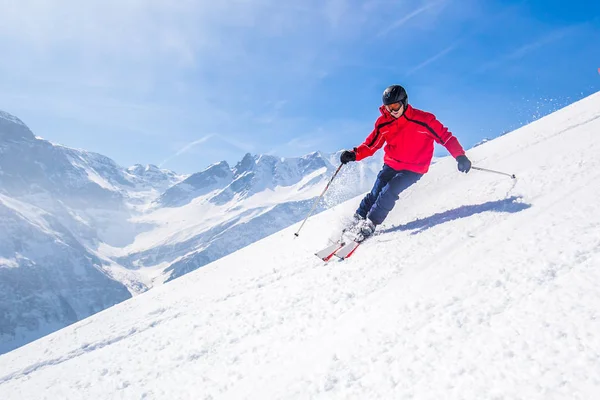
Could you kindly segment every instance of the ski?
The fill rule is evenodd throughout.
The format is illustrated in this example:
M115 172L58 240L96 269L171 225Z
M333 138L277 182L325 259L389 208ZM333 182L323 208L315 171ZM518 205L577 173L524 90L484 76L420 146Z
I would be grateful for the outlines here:
M337 242L315 253L315 255L321 259L326 262L328 261L333 257L336 252L344 247L345 243L341 242Z
M357 236L357 229L356 225L346 227L342 231L339 240L314 254L326 263L335 256L342 260L350 257L355 251L361 243L356 240Z
M350 242L346 244L333 254L342 260L349 258L355 251L358 247L360 244L360 242L350 241Z

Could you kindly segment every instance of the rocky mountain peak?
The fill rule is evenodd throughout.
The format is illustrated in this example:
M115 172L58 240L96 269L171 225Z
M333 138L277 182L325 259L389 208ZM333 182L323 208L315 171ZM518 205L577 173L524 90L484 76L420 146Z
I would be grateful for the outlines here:
M20 141L24 140L31 141L35 139L35 137L31 130L18 118L6 112L0 110L0 142L9 141Z
M246 172L251 171L253 170L255 165L256 165L256 158L249 153L247 153L240 162L237 163L233 170L234 176L237 177L241 175Z

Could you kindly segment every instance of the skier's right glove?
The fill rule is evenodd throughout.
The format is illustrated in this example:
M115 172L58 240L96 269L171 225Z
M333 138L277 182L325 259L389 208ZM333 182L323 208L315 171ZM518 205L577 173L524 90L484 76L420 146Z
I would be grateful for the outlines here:
M343 164L345 164L351 161L356 161L356 153L353 151L352 151L347 150L343 151L340 157L340 162Z

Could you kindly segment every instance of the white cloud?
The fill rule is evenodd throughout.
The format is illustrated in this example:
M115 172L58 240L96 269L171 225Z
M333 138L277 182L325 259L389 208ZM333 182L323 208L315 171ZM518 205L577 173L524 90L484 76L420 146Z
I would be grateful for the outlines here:
M187 152L193 148L193 147L197 146L206 142L215 136L215 134L210 134L201 138L188 143L179 149L176 153L162 161L158 166L162 168L163 165L181 155Z
M521 59L539 48L550 44L560 40L569 35L577 31L582 26L576 25L566 27L553 30L545 35L527 43L519 47L518 48L482 65L477 70L477 72L481 73L498 67L507 62Z
M407 71L406 75L411 75L428 65L436 61L452 51L457 47L456 43L439 52L435 55Z
M410 12L394 22L379 32L379 36L384 36L394 30L398 29L411 20L428 11L441 6L447 1L445 0L437 0L439 1L427 2L422 6Z
M42 0L8 0L8 6L2 9L2 23L0 27L0 36L9 40L0 40L0 46L7 46L7 42L14 43L13 52L20 48L29 57L35 57L43 61L52 60L57 63L63 58L65 62L75 62L91 69L114 68L129 63L137 63L138 69L147 69L155 63L163 64L167 63L187 66L192 65L198 49L211 45L210 35L215 25L210 18L215 12L211 2L148 0L88 0L84 1L62 0L53 2Z
M246 153L253 152L255 148L255 146L254 145L244 141L237 139L236 139L232 136L233 137L229 137L222 135L218 137L220 138L218 139L222 141L237 149L241 150Z
M329 24L333 27L337 27L344 22L344 18L348 10L349 5L347 0L327 0L323 8L325 16Z

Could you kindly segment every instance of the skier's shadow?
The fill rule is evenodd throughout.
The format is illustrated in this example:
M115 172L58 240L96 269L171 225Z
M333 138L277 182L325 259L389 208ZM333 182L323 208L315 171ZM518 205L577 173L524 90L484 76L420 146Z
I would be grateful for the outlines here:
M414 231L410 234L415 235L420 233L435 226L451 221L472 216L476 214L487 212L514 213L522 211L531 207L531 204L521 202L521 196L514 196L502 200L492 201L475 205L467 205L463 206L427 217L423 219L418 219L409 223L384 229L378 232L383 233L399 231Z

